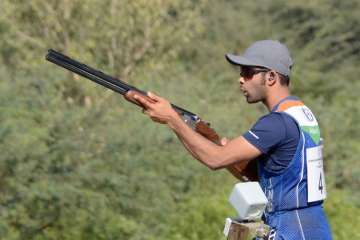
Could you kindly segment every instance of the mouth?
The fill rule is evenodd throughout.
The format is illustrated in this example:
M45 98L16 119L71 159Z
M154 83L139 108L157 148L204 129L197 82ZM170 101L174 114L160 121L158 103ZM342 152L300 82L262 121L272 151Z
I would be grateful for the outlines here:
M240 89L243 93L244 96L248 96L248 93L245 89L241 88Z

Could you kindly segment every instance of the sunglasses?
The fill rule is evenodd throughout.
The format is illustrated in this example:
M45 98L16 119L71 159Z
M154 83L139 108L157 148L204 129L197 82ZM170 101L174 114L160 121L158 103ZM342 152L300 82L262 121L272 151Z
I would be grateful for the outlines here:
M242 67L241 66L240 76L244 78L251 78L254 77L252 76L261 72L266 72L270 71L269 69L261 68Z

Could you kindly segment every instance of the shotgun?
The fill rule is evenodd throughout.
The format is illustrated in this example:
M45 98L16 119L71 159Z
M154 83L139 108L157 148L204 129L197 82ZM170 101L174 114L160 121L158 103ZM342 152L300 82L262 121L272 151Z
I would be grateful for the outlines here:
M153 102L153 100L147 96L146 92L128 84L120 80L75 60L63 54L52 49L49 49L46 56L46 60L71 71L105 87L123 95L126 100L138 106L143 108L140 102L135 99L134 94L148 101ZM199 134L211 141L217 144L220 144L220 137L210 126L210 124L204 121L197 115L176 105L170 104L186 123L190 127ZM238 163L228 167L227 168L234 176L243 181L250 180L257 180L255 160L250 162Z

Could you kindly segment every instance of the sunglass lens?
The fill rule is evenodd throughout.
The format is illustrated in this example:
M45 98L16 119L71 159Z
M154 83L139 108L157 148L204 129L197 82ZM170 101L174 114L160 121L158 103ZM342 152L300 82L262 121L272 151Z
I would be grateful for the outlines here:
M245 68L245 67L241 69L240 76L244 78L251 78L253 75L254 74L251 68Z

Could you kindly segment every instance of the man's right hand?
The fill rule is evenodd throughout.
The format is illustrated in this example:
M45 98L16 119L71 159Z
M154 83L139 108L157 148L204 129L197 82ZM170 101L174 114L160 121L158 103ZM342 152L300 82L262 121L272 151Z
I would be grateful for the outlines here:
M220 141L221 146L225 146L229 141L229 139L227 138L222 138Z

